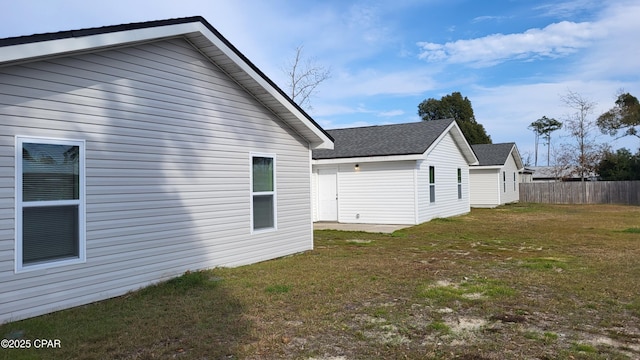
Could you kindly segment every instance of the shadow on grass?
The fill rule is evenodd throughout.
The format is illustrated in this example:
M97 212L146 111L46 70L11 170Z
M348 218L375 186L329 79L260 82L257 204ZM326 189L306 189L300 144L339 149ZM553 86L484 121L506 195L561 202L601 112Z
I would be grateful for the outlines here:
M188 358L217 358L234 359L241 357L243 346L251 341L252 323L245 318L243 304L233 297L225 287L223 279L215 276L215 271L200 271L186 274L178 278L113 299L0 326L0 335L3 339L12 338L32 345L26 349L1 349L0 359L69 359L73 358L100 359L113 358L134 359L183 357ZM38 348L34 347L36 339L60 339L60 348Z

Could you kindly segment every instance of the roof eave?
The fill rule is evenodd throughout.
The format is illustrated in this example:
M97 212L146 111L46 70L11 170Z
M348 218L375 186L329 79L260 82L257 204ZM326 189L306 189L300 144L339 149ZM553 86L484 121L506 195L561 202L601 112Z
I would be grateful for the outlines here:
M500 170L504 168L504 166L502 165L472 165L474 166L470 166L470 170Z
M68 54L86 52L141 43L182 36L189 40L200 52L223 71L309 143L312 149L333 149L333 139L308 115L227 40L201 17L186 18L92 29L57 33L38 36L24 37L25 41L3 46L0 52L0 67L22 62L34 61L45 58L63 56ZM212 53L221 54L229 61L222 64L212 58Z
M412 161L419 160L423 159L423 154L406 154L404 155L389 155L379 156L349 157L339 158L317 159L312 159L312 164L316 165L337 164L352 163L356 162L359 163L376 162L399 161Z
M467 141L458 125L454 119L451 123L439 136L429 147L424 153L427 154L432 151L447 133L451 133L452 136L456 145L469 165L477 165L479 162L473 150L470 145Z
M234 75L233 69L228 69L214 62L224 71L241 85L266 107L270 109L301 135L308 140L312 149L333 149L334 143L332 137L323 129L303 110L294 102L272 81L254 65L214 28L203 19L197 25L202 28L201 32L212 44L225 53L225 55L250 76L250 80L243 77L239 78ZM255 91L257 85L267 93ZM292 113L295 117L286 116ZM210 58L206 51L203 53ZM202 51L201 47L194 44Z
M522 160L521 156L517 147L515 143L514 144L511 151L512 155L513 154L517 169L520 171L524 169L524 164Z

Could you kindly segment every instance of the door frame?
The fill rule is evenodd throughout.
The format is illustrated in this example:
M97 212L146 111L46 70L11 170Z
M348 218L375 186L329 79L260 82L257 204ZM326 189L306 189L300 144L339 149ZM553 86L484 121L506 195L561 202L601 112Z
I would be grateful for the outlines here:
M338 167L331 167L327 168L318 169L317 173L318 179L318 195L317 193L318 205L317 209L318 217L318 221L333 221L337 222L339 218L339 208L338 204L339 198L338 175ZM335 208L335 217L331 216L330 218L325 216L325 214L322 210L324 209L323 203L327 199L322 197L327 195L327 187L325 182L323 182L323 175L325 179L331 181L330 179L332 176L335 182L334 187L335 193L329 196L336 199L333 201L329 200L334 204Z

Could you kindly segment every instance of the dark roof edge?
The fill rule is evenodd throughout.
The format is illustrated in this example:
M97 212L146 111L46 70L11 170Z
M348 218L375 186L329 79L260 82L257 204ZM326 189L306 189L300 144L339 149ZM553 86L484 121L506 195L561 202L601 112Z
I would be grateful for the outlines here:
M252 69L280 94L292 105L308 120L326 136L333 141L333 137L314 120L278 86L269 78L217 30L202 16L188 17L149 21L82 29L38 34L0 39L0 47L24 44L86 36L97 35L130 30L137 30L147 28L196 22L200 22L211 31Z
M518 154L518 158L521 158L517 149L517 144L514 142L505 142L501 143L479 144L470 145L472 150L476 156L476 159L478 156L474 147L479 146L497 146L510 145L509 154L508 152L507 156L502 163L488 164L480 165L482 164L474 165L480 167L499 166L504 165L508 159L515 149Z
M409 152L405 153L393 153L378 155L372 155L350 156L344 156L330 157L322 158L312 157L313 160L329 160L340 159L361 158L373 158L382 157L395 156L399 156L420 155L425 153L423 152Z
M192 16L194 17L175 18L164 20L158 20L123 24L73 30L45 33L23 36L12 37L0 39L0 47L23 44L55 40L103 34L129 30L134 30L161 26L172 25L187 23L196 21L206 23L206 20L200 16Z
M514 142L501 142L503 143L498 143L480 144L474 144L470 146L485 145L489 146L496 145L508 145L506 144L512 145L516 145L516 143Z
M441 122L447 121L450 123L456 120L453 118L443 118L445 119L427 120L429 121L423 120L417 121L404 123L392 124L373 125L361 126L349 127L345 128L341 128L327 129L330 131L336 131L347 130L358 129L377 128L384 127L401 126L413 124L419 124L427 122L436 121L443 121Z
M208 22L202 16L197 16L190 19L197 19L211 31L224 43L256 72L260 76L278 92L293 106L326 136L333 142L336 140L324 129L304 110L294 101L278 86L268 77L230 42Z

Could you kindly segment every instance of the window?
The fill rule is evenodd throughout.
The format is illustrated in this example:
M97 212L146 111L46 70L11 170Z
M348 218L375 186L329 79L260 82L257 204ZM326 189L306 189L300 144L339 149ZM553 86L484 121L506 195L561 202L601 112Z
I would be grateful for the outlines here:
M276 207L275 184L275 155L259 155L251 154L252 163L251 176L252 187L251 192L252 222L252 231L272 229L276 229Z
M431 203L435 203L435 167L430 165L429 170L429 181L430 201Z
M517 191L517 185L516 174L514 171L513 176L513 190L514 192Z
M462 172L460 168L458 168L457 171L457 181L458 187L457 185L458 191L458 199L462 199Z
M507 172L503 171L503 192L506 192L506 173Z
M81 262L85 262L84 206L84 141L16 137L16 271L43 268Z

